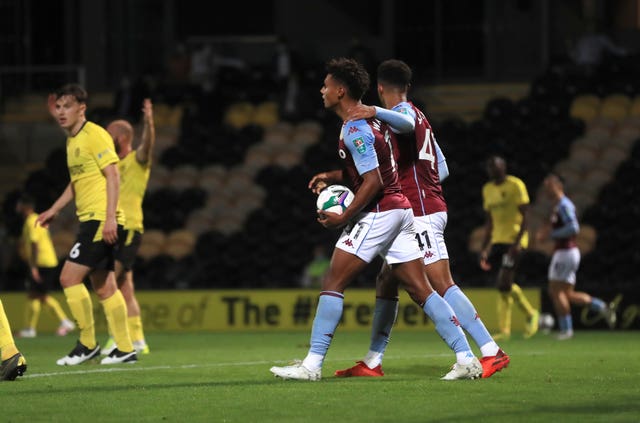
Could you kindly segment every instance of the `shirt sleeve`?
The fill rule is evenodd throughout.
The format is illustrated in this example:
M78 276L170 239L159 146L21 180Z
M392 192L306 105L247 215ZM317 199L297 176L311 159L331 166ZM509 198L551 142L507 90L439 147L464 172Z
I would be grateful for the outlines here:
M530 201L528 193L526 186L522 180L518 179L516 179L517 195L517 202L518 206L528 204L530 203Z
M575 208L571 202L564 200L560 202L558 209L558 215L563 225L553 230L550 235L552 239L565 238L575 235L579 232L579 225L575 210Z
M106 131L99 131L93 139L90 145L90 150L100 169L103 169L109 165L114 163L118 163L119 159L115 151L113 141Z
M355 165L360 175L379 167L377 155L374 146L375 137L370 127L365 120L356 120L358 121L348 122L344 129L345 136L344 141L346 147L349 151L353 159Z
M439 182L442 183L449 175L449 171L446 159L438 143L434 137L434 143L436 151L437 167L438 165Z
M396 133L409 133L414 131L415 127L415 111L405 103L400 103L391 110L375 106L377 118L389 124L391 130Z

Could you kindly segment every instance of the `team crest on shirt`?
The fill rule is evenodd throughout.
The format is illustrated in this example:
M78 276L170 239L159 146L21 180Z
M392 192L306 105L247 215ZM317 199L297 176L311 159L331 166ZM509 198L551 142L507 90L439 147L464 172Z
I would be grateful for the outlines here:
M356 149L359 154L364 154L366 151L366 146L362 137L357 137L359 138L356 138L352 141Z

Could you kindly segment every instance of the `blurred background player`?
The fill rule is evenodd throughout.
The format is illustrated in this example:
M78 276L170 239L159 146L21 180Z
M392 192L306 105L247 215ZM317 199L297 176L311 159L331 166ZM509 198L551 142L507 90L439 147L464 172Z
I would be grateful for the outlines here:
M371 106L359 105L351 109L349 119L364 119L376 117L390 124L392 145L402 191L411 202L418 241L422 251L426 274L432 286L451 306L462 326L472 337L482 352L483 378L487 377L508 366L510 357L502 351L487 330L473 305L453 280L450 270L448 253L444 238L444 232L447 222L447 205L442 192L441 182L449 175L446 160L436 140L430 124L422 111L406 99L412 78L412 70L404 61L392 59L380 63L377 72L377 90L381 103L387 109ZM398 285L388 277L389 267L385 265L377 283L377 295L370 348L365 358L350 369L336 371L336 376L382 376L382 360L398 310ZM400 117L385 109L411 117L414 129L400 134L395 128L394 122Z
M150 351L144 336L140 307L135 295L133 273L133 266L141 241L144 229L142 204L150 174L152 153L155 142L155 130L153 114L153 106L150 99L145 99L143 103L143 129L140 145L134 150L132 146L134 135L134 130L131 124L125 120L116 120L107 125L107 130L113 139L118 156L120 161L118 165L120 173L120 205L124 211L126 219L124 227L126 234L126 238L120 241L121 245L116 254L115 270L117 283L125 299L127 305L128 325L134 347L138 353L146 354ZM102 350L102 355L107 355L117 346L111 336Z
M497 270L497 288L500 293L498 303L498 322L500 331L493 339L509 339L511 332L511 320L513 301L525 313L527 320L524 334L525 338L533 336L538 330L539 311L533 308L521 289L514 281L518 265L522 252L528 245L527 217L529 201L528 191L523 181L515 176L507 174L506 160L502 157L495 155L489 158L486 163L489 180L482 188L483 208L485 212L484 236L480 258L480 267L485 271Z
M400 280L409 295L431 319L441 337L456 354L456 362L442 380L473 379L482 376L482 367L472 351L452 309L430 285L424 271L421 253L416 239L410 203L401 191L390 146L380 128L384 126L378 119L347 121L348 111L359 103L369 87L369 75L361 64L352 59L339 58L327 61L327 72L321 92L325 108L334 112L344 121L338 143L339 157L343 160L344 169L316 174L307 185L317 195L320 187L346 179L356 195L350 206L341 214L325 212L319 213L318 220L325 228L345 228L335 245L328 273L323 282L311 333L310 347L304 360L298 364L270 369L273 374L284 379L320 380L322 366L335 332L343 313L345 290L356 276L379 254L392 268L392 274Z
M92 299L83 281L88 276L104 310L108 327L118 346L110 355L101 360L101 364L133 363L137 361L137 356L132 344L127 323L126 303L116 283L114 271L114 251L119 237L124 235L125 216L118 205L119 185L118 159L111 137L104 128L87 120L85 115L88 96L84 88L76 84L69 84L60 88L53 97L49 97L51 111L59 125L67 134L66 158L71 181L63 192L50 208L39 215L36 222L45 228L70 201L75 200L76 213L80 223L76 240L65 261L59 277L71 312L80 331L79 341L69 354L57 360L57 365L79 365L99 355L100 347L96 340Z
M11 381L24 374L27 369L27 363L25 358L16 347L9 322L8 320L1 299L0 301L0 380L7 380Z
M28 298L25 310L25 326L19 333L19 337L35 337L37 333L36 329L41 312L42 305L49 307L60 321L56 334L63 336L75 328L75 324L69 320L66 314L57 300L48 293L57 282L57 273L58 259L48 229L35 224L38 216L34 209L35 205L34 199L29 195L25 193L20 196L16 204L16 210L24 219L23 227L20 242L20 255L29 266L28 287Z
M574 203L565 195L563 179L558 175L551 173L545 179L543 184L545 191L555 204L548 224L541 228L536 234L537 240L543 240L550 237L555 243L553 255L548 270L548 284L549 294L553 304L559 327L558 340L566 340L572 338L574 333L570 309L571 305L587 306L593 311L603 316L610 328L614 328L616 321L616 313L615 306L609 306L602 300L592 296L585 292L575 292L576 275L581 259L581 255L576 243L576 236L580 229Z

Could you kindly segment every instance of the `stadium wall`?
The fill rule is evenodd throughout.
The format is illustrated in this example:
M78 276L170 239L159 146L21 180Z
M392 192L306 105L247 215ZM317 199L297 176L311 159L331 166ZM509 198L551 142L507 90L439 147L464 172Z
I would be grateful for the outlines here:
M319 291L311 289L279 289L275 290L212 290L166 291L137 291L137 297L141 307L145 332L200 331L275 331L310 330L313 319ZM373 289L352 289L347 292L340 330L369 330L373 316L375 293ZM434 330L434 326L417 305L403 292L400 298L400 306L396 329L409 331ZM486 289L466 289L465 292L474 304L484 323L491 332L497 331L496 307L497 290ZM4 293L1 297L14 333L21 329L24 321L24 308L26 297L23 293ZM619 304L619 327L625 329L631 328L640 329L640 304L632 304L622 296L618 298ZM574 320L576 328L602 329L607 327L602 319L577 308L574 312ZM43 308L37 333L54 333L58 323L55 318ZM106 333L106 322L99 302L92 292L96 323L96 331ZM538 288L524 288L524 292L534 307L540 308L542 291ZM525 317L514 306L513 319L513 332L518 333L524 329ZM68 313L68 308L62 292L53 292L53 296L59 300Z

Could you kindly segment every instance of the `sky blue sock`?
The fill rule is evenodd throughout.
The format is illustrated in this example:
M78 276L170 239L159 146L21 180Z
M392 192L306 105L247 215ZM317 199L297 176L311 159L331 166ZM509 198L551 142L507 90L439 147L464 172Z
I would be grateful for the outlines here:
M376 298L372 328L370 350L377 352L384 353L384 352L389 341L391 332L396 319L398 308L398 299L392 299Z
M458 353L467 352L472 352L464 333L457 320L453 311L447 302L437 293L433 292L427 299L424 305L423 309L430 319L434 322L436 330L441 337L454 352Z
M604 301L598 298L594 297L592 297L592 301L589 305L590 310L600 313L606 308L606 305Z
M311 334L310 347L310 352L325 356L331 343L336 328L342 316L344 299L343 294L331 291L322 291L320 295L315 317L313 323Z
M456 284L445 291L444 300L450 305L458 319L463 329L465 329L479 347L493 341L493 340L482 321L478 315L476 310L473 305L460 288Z
M560 331L562 332L571 331L573 330L572 323L572 318L571 314L567 314L569 315L561 316L559 319L559 323L558 321Z

